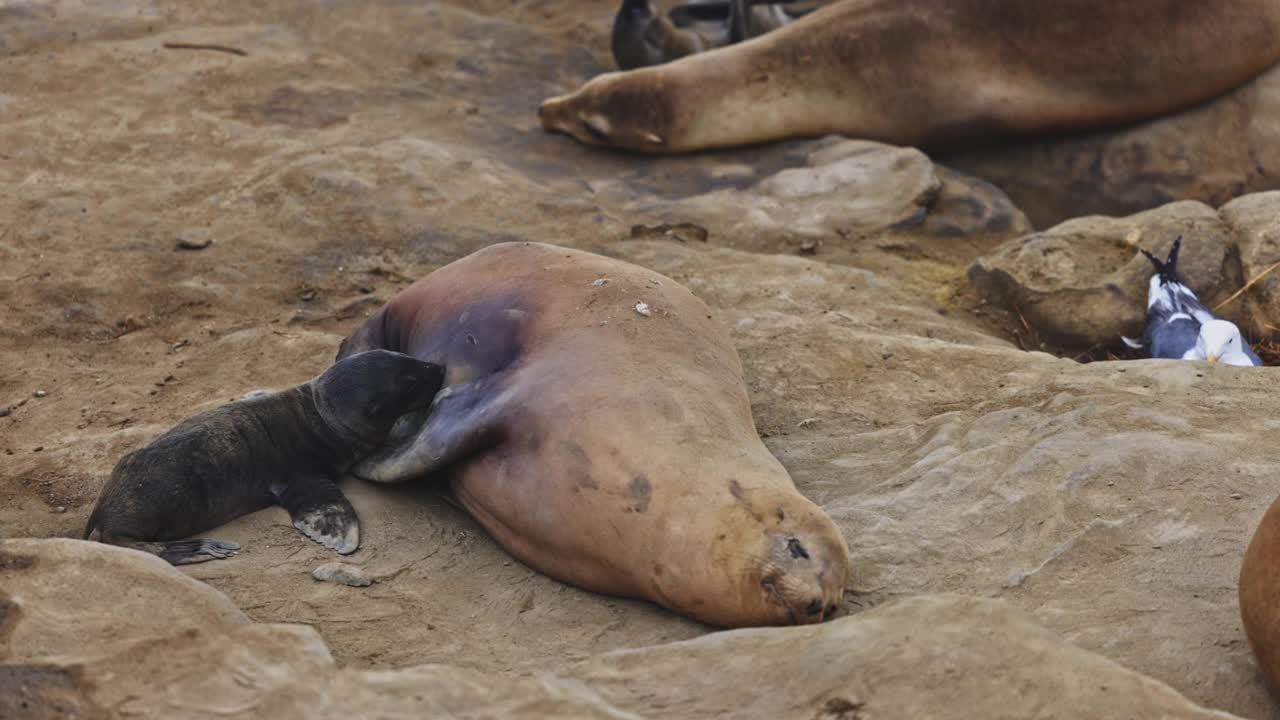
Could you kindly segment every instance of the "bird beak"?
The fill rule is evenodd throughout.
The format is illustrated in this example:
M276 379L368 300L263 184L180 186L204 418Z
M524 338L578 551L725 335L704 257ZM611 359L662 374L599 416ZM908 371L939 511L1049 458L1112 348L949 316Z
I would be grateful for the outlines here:
M1211 355L1207 355L1207 361L1211 363L1217 363L1218 361L1218 356L1210 354Z

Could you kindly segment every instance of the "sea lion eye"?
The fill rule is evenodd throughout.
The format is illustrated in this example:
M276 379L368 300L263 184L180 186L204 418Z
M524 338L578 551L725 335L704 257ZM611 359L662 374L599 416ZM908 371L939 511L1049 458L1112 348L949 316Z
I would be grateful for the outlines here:
M809 559L810 556L798 539L790 538L787 542L787 547L792 558L800 558Z

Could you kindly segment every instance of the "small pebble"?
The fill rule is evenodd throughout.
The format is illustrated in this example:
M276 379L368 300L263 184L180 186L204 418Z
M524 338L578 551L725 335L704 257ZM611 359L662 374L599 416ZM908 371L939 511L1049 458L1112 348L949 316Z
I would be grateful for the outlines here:
M312 576L315 580L334 582L354 587L365 587L371 585L372 581L362 568L345 563L331 562L318 567L312 572Z
M11 413L11 409L8 407L0 407L0 417L8 417Z
M600 278L592 282L592 286L596 287L600 287L604 285L608 282L607 278Z
M801 428L808 427L817 423L817 418L806 418L799 422L797 426Z
M38 453L44 450L44 446L38 446L33 449L33 452Z
M53 512L58 513L65 513L67 509L65 506L56 506L53 511Z
M1234 492L1229 495L1233 499L1240 499L1243 497L1241 493L1237 492Z
M642 315L647 317L651 315L649 307L646 303L640 302L635 305L636 312Z
M209 247L213 242L208 230L204 228L195 228L186 230L178 234L176 242L177 249L186 250L200 250Z
M36 389L33 396L39 398L47 396L47 392L42 389Z

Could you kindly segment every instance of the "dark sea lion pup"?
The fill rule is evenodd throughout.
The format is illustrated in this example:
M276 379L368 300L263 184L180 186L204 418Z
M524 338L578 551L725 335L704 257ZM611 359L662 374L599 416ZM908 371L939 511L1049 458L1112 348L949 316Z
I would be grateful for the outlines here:
M179 540L276 503L288 510L295 527L312 539L344 555L355 551L359 544L358 522L352 507L333 481L337 473L384 442L400 415L427 407L443 384L443 367L391 351L376 350L347 357L307 383L279 392L237 401L188 418L143 448L126 455L116 465L86 526L85 539L98 530L100 541L150 552L176 565L222 558L240 549L236 543L204 539Z

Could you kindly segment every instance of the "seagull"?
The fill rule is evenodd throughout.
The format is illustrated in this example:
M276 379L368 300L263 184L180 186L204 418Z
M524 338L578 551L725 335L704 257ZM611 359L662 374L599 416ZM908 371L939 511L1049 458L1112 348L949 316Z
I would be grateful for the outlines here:
M1139 249L1153 264L1156 271L1150 280L1146 326L1141 341L1122 336L1123 342L1131 348L1139 349L1146 348L1151 358L1200 360L1238 366L1261 366L1262 362L1243 339L1238 327L1234 323L1217 318L1199 301L1194 292L1179 280L1176 273L1176 264L1181 241L1180 235L1173 244L1167 259L1163 262L1144 249Z

